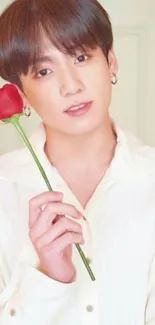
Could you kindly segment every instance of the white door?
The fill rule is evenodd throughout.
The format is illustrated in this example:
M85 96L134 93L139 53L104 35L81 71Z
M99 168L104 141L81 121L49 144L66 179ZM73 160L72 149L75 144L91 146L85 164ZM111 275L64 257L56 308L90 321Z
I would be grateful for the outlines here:
M119 64L118 84L114 87L113 94L113 98L111 106L111 114L118 124L123 127L130 130L147 143L150 144L155 145L155 63L155 0L100 0L102 4L108 12L111 18L113 26L115 41L114 46ZM21 145L22 141L19 141L19 137L11 125L0 126L0 154ZM39 120L35 115L30 119L22 119L27 133L30 134L37 124ZM7 0L1 0L0 5L0 11L11 1ZM1 78L0 85L3 85L3 80Z
M155 0L101 0L101 2L110 15L113 24L115 40L114 47L118 58L119 66L119 72L118 77L119 81L118 85L114 87L113 98L111 109L112 115L120 125L132 131L144 141L149 144L155 145L155 63Z

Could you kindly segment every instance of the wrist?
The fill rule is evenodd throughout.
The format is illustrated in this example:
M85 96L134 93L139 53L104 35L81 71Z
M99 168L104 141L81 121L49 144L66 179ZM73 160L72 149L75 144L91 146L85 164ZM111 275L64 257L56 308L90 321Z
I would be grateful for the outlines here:
M76 278L76 270L74 270L74 272L70 279L66 280L61 280L57 279L50 275L50 273L41 265L39 265L38 270L40 272L46 276L47 276L53 280L57 281L58 282L69 284L75 282Z

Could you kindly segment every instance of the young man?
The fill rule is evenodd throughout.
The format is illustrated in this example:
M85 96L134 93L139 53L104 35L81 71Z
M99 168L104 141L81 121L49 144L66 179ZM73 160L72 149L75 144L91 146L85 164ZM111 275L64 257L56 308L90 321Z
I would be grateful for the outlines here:
M122 131L112 122L109 113L112 85L116 81L117 63L113 49L112 29L107 13L96 0L15 0L0 17L0 75L6 80L16 85L23 97L26 105L32 105L42 120L42 124L32 138L32 144L47 174L55 192L47 192L42 179L29 153L26 148L4 155L0 159L0 325L16 324L59 325L155 325L155 263L154 259L155 247L155 150L144 145L133 136ZM81 244L97 280L92 282L75 248L76 243Z

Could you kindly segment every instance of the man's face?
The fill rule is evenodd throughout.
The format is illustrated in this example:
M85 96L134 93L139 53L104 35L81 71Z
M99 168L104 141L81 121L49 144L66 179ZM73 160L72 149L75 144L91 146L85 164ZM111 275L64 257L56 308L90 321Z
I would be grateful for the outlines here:
M24 93L30 105L32 106L43 121L47 128L70 135L78 135L89 132L99 127L101 124L106 123L108 116L108 110L111 98L111 77L117 73L117 63L113 52L109 51L109 65L102 51L99 47L88 51L87 54L79 52L73 57L65 54L61 52L47 41L42 54L42 59L34 66L34 71L30 68L27 76L23 75L21 77L22 84ZM83 103L89 104L79 109L76 107L69 109L73 104L78 106Z

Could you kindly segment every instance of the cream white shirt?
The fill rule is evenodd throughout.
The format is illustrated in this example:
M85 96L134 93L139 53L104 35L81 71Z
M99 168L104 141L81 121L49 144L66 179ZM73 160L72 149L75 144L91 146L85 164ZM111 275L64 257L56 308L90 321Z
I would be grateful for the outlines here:
M75 205L86 217L87 221L78 221L82 224L85 240L83 249L87 257L91 258L91 266L96 277L96 281L92 283L74 246L73 258L77 271L77 277L75 282L70 284L64 284L57 282L38 271L39 259L31 242L28 235L28 204L30 199L40 193L47 190L46 186L28 150L24 148L5 155L0 158L0 325L7 325L123 325L155 325L155 185L155 149L144 145L131 134L117 129L118 141L114 158L105 176L97 188L84 210L55 168L51 166L44 153L45 133L42 124L30 140L43 166L54 189L64 193L63 201Z

